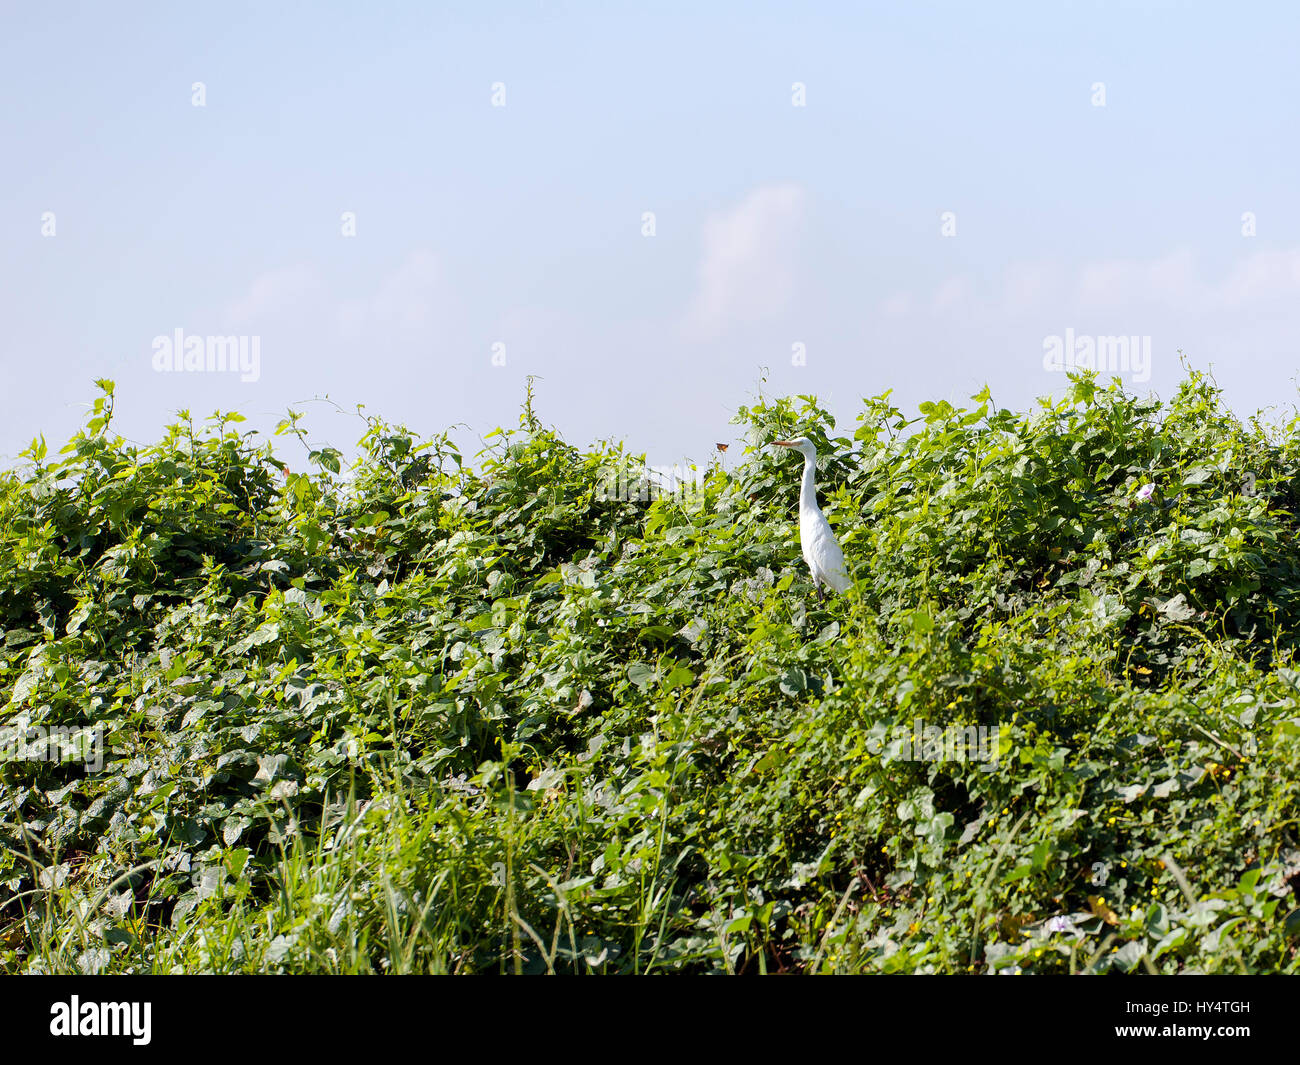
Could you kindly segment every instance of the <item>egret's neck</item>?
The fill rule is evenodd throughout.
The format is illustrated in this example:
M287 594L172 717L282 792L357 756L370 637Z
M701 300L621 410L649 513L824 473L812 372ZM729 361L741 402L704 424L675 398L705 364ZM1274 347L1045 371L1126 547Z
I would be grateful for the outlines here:
M814 511L818 509L815 483L815 462L811 457L805 456L805 460L800 493L800 507L801 511L810 509Z

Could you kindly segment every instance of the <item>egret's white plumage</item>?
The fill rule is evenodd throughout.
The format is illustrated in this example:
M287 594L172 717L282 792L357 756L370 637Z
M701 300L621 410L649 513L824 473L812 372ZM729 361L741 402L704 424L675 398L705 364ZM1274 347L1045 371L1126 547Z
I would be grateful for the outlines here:
M809 566L818 595L822 595L821 586L827 586L838 592L845 592L853 583L847 574L843 553L817 501L815 482L816 452L814 444L806 437L793 440L773 441L774 445L791 448L800 452L805 459L799 500L800 540L803 557Z

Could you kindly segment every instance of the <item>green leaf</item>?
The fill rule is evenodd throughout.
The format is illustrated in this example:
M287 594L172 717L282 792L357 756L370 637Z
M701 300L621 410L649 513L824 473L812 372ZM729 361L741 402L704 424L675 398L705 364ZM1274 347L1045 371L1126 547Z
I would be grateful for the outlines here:
M655 672L652 667L644 663L631 663L627 668L627 675L630 682L637 687L643 690L648 689L654 678Z

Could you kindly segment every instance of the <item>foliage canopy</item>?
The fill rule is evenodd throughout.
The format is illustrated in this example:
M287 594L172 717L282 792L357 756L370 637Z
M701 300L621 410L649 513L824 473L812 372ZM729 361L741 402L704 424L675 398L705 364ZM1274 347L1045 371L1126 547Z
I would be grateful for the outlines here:
M850 438L811 397L760 399L736 416L752 442L807 434L819 446L821 495L858 583L847 595L818 606L796 547L797 467L783 454L752 446L733 470L712 464L696 491L645 502L601 490L639 462L615 445L580 451L540 424L529 400L517 429L496 431L473 463L444 435L427 440L371 417L350 470L337 450L307 446L308 468L291 472L275 447L306 432L294 413L271 441L243 431L232 412L197 427L186 411L155 445L130 445L112 432L113 384L104 381L87 425L54 460L39 439L0 483L0 740L53 724L105 730L105 770L29 757L0 763L0 967L12 971L996 971L1296 971L1297 781L1300 777L1300 563L1296 511L1300 434L1233 417L1210 379L1192 371L1167 405L1077 375L1068 397L1024 414L998 408L986 389L969 409L929 402L908 419L883 396L867 399ZM910 759L897 737L925 728L996 728L996 761Z

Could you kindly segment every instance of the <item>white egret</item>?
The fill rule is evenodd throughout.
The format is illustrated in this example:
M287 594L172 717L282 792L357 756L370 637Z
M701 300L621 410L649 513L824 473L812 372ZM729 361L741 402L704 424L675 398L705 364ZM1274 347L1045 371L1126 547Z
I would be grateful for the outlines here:
M817 503L815 475L817 451L811 440L804 438L774 441L772 445L791 448L800 452L805 459L799 501L800 544L803 556L810 569L818 598L823 599L822 585L828 586L837 592L845 592L853 584L846 571L844 556L827 520Z

